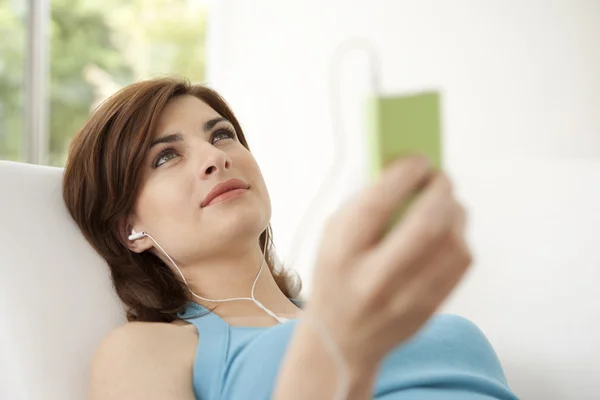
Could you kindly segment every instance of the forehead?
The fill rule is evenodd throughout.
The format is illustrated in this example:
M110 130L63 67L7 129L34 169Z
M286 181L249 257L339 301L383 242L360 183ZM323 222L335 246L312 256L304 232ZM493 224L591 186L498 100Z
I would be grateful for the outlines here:
M209 120L221 116L216 111L203 101L192 95L182 95L171 99L167 104L160 115L157 130L159 135L164 131L179 127L183 128L188 126L197 128Z

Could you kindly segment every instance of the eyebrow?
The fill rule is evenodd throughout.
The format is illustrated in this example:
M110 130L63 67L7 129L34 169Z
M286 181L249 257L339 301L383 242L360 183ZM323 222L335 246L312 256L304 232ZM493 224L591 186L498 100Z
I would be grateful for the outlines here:
M156 139L151 143L150 148L152 148L157 145L163 143L171 143L179 141L183 141L183 136L179 133L174 133L168 135L162 136ZM225 118L221 117L217 117L209 120L204 124L203 129L204 132L208 132L214 128L219 122L225 121L230 122Z
M211 130L220 122L225 121L229 122L226 118L220 117L215 118L211 119L205 123L203 128L204 132L207 132Z

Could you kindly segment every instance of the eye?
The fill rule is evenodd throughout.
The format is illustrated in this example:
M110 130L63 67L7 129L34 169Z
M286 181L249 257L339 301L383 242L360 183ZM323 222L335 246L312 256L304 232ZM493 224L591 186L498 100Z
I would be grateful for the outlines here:
M175 151L175 150L171 148L167 148L159 153L156 158L153 164L154 169L159 167L170 160L174 158L178 155Z
M221 140L228 139L235 139L236 135L233 129L229 127L225 128L223 128L218 130L214 132L211 139L211 143L214 143Z

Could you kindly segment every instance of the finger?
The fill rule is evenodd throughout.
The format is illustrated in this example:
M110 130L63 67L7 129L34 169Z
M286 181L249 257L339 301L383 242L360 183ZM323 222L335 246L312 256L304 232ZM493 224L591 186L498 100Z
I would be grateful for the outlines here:
M444 243L451 232L452 223L455 219L454 213L458 210L457 205L452 197L448 198L449 183L444 175L438 174L432 182L415 202L407 217L407 221L400 224L377 246L365 255L366 261L369 268L370 279L367 280L377 293L377 302L386 301L394 294L398 287L411 279L425 265L430 264L432 259L443 249ZM431 228L428 224L435 224L442 220L446 221L446 227L439 230Z
M457 235L463 236L466 234L467 216L465 208L460 204L457 200L455 204L456 210L456 215L454 225L454 229Z
M357 280L358 284L362 289L362 293L369 293L372 295L366 296L367 300L362 302L368 306L372 305L378 307L388 302L392 298L397 295L398 291L403 291L406 284L418 273L419 269L426 265L430 265L431 262L441 250L440 244L433 244L429 250L408 255L397 262L393 268L387 267L382 267L386 262L376 258L381 255L371 252L366 252L359 263L367 267L360 270L360 274Z
M333 239L338 238L343 241L344 246L357 250L369 247L379 239L393 213L405 198L425 184L432 173L431 169L427 161L420 157L410 157L399 160L386 169L377 181L363 190L353 201L342 208L340 212L335 215L329 225L331 229L328 233Z
M452 231L452 239L455 245L465 254L472 258L470 249L466 239L467 214L465 209L460 203L456 202L455 205L456 212L455 213L455 219Z
M444 174L438 173L434 180L416 200L408 210L403 220L393 228L373 251L380 273L391 278L400 279L404 276L411 275L413 270L421 267L420 261L428 254L432 254L436 252L444 238L449 232L455 217L456 208L452 197L450 183Z
M435 274L435 267L430 271L424 271L423 280L426 286L423 291L429 304L425 305L434 311L440 307L447 299L462 280L472 263L470 252L466 251L463 246L453 246L453 252L448 256L446 264L440 262L439 271Z
M436 254L427 265L420 269L418 273L405 283L405 288L390 305L394 313L403 313L410 312L429 316L436 311L460 282L471 264L470 253L460 246L456 246L451 239L445 243L444 249Z

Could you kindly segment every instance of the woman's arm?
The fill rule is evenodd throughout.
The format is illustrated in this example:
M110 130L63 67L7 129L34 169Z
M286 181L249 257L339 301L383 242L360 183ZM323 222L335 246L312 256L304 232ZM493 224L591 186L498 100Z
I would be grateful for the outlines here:
M195 400L191 379L192 374L186 367L182 361L181 354L166 343L173 343L173 334L180 328L163 324L137 323L129 323L111 332L103 341L96 352L92 364L88 396L88 400L129 400L133 399L156 400L172 399L177 400Z
M298 324L281 367L273 396L273 400L278 400L333 399L341 381L339 373L331 353L324 343L323 338L319 336L312 321L302 319ZM375 364L346 360L349 381L348 400L357 400L370 399L377 368Z
M324 330L345 361L349 374L351 399L369 399L378 365L388 352L419 331L459 282L471 263L470 251L464 237L465 212L453 195L451 183L444 174L434 171L426 161L416 156L400 160L387 167L376 182L366 188L331 217L325 227L322 242L317 255L313 287L309 305L295 334L288 349L275 389L275 400L333 398L339 379L332 354L324 344ZM390 222L397 211L409 198L413 200L401 219L390 227ZM314 328L320 323L322 329Z

